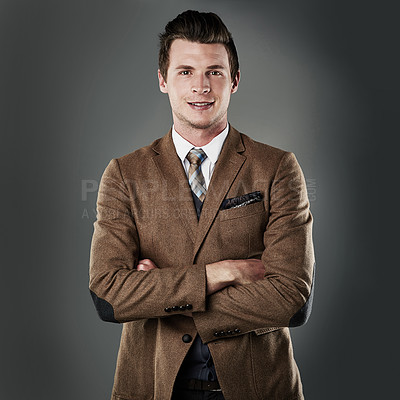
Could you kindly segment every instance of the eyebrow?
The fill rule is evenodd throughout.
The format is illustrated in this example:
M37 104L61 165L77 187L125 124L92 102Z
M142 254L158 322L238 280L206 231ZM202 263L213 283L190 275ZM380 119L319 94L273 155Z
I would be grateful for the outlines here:
M194 70L195 68L193 66L187 65L180 65L176 67L176 70ZM227 69L224 66L217 64L213 65L211 65L206 68L210 70L213 69Z
M176 67L177 71L179 69L192 70L195 68L189 65L180 65Z
M217 65L212 65L207 67L207 69L225 69L225 67L221 65L215 64Z

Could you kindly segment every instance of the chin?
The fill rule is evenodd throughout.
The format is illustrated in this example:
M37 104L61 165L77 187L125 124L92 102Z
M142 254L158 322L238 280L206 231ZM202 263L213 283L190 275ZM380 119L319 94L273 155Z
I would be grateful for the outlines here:
M197 123L191 122L190 125L192 128L199 129L207 129L213 126L215 124L211 123Z
M214 127L212 126L217 126L220 122L220 120L217 120L213 119L215 120L199 121L188 121L189 125L193 128L198 129L208 129Z
M175 116L180 122L182 124L192 129L203 130L209 129L217 126L222 122L223 117L218 116L214 116L214 118L210 118L210 116L207 118L202 118L197 115L198 119L197 117L192 115L184 115L176 112Z

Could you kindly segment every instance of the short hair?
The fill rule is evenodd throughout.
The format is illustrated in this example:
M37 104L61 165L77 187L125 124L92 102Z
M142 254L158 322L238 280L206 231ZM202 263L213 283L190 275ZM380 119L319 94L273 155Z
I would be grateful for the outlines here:
M212 44L219 43L224 45L227 51L230 67L231 80L234 80L239 69L239 63L236 48L231 34L219 16L211 12L200 12L192 10L187 10L179 15L165 26L165 32L159 35L160 42L159 59L159 68L162 76L166 79L169 65L169 53L172 42L177 39L182 39L194 42L206 44Z

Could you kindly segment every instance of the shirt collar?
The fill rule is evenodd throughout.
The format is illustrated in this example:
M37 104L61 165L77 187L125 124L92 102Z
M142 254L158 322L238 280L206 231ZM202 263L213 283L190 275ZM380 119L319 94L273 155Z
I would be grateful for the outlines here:
M229 122L225 129L206 145L201 147L201 148L213 164L217 162L219 156L223 145L229 131ZM172 138L178 155L183 163L189 151L193 148L200 148L195 146L182 137L175 129L173 125L172 130Z

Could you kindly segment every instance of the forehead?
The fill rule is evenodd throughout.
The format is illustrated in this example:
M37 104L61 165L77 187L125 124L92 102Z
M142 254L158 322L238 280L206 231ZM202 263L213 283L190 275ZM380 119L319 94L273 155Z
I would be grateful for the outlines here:
M169 55L169 67L175 67L178 65L187 65L196 66L216 64L222 65L229 68L229 63L228 54L224 45L219 43L208 44L193 42L181 39L177 39L172 42Z

